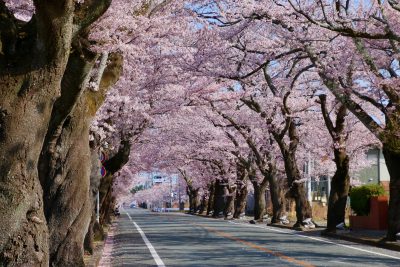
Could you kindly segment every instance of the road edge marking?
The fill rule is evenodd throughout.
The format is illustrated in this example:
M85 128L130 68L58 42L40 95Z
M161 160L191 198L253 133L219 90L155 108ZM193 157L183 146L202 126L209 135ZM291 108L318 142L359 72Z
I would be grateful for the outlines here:
M335 245L367 253L376 255L393 259L400 260L400 258L398 257L382 253L369 250L361 248L359 248L349 245L337 243L329 239L310 236L308 236L301 234L296 233L289 229L287 231L285 230L276 229L272 227L268 226L252 225L234 222L229 221L229 223L234 224L246 226L250 227L254 227L268 230L274 232L284 233L287 234L305 238L321 242Z
M153 246L146 236L144 232L140 227L135 221L133 221L131 217L127 211L125 211L125 212L130 220L136 228L137 230L140 234L142 238L150 252L158 267L165 267L165 265L163 261L161 259Z

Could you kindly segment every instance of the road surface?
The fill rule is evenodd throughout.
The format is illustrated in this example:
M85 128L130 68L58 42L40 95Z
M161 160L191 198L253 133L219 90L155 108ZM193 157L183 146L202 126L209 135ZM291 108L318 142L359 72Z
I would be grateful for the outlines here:
M110 251L111 259L111 266L345 266L400 266L400 253L388 250L371 247L333 239L322 238L316 233L304 233L261 225L253 225L175 213L154 213L141 209L126 209L121 211L121 216L116 225L113 238L113 247Z

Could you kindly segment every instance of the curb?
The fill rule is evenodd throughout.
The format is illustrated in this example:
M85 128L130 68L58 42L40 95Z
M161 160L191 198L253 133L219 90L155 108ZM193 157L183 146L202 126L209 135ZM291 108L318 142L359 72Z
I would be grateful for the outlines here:
M290 230L300 232L305 234L308 233L322 232L325 227L320 226L316 226L315 228L310 229L298 227L294 228L294 227L290 225L274 224L267 224L268 227L273 227Z
M392 242L376 241L360 238L333 233L321 232L321 236L330 237L338 239L366 245L377 247L400 252L400 244L396 244L396 242Z

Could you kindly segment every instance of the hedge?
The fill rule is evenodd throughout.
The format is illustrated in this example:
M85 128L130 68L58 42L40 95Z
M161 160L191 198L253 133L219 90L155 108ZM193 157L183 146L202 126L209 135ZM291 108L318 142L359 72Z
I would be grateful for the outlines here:
M386 194L383 186L382 185L374 184L367 184L369 185L365 185L357 187L352 188L350 194L350 202L352 210L359 216L364 216L369 214L370 206L370 198L376 196L382 196Z

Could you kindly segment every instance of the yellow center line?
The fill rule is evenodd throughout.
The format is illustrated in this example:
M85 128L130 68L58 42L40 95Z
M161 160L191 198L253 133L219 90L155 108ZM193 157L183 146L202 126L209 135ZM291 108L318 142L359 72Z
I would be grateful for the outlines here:
M238 238L226 233L204 225L198 224L193 224L195 225L203 228L210 232L212 232L218 236L226 238L237 242L243 244L247 246L267 253L280 258L289 262L305 267L315 267L315 266L307 262L295 259L295 258L287 256L279 252L276 252L264 247Z

